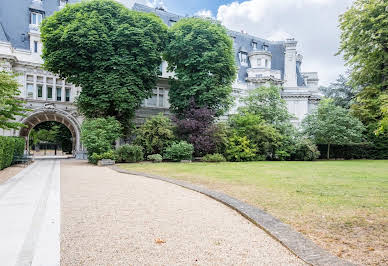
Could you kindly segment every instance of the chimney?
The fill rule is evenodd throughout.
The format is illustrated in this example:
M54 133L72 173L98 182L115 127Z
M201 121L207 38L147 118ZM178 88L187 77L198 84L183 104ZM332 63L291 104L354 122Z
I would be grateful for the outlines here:
M297 87L297 79L296 70L297 54L296 50L297 42L294 38L290 39L285 40L285 57L284 78L285 82L284 85L286 87Z

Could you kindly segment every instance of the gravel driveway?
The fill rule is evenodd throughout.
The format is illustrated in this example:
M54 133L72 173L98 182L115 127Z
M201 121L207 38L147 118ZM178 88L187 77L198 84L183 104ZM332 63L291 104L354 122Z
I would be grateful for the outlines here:
M95 167L80 161L66 160L61 162L61 265L237 265L302 265L303 263L280 244L240 215L222 204L203 195L162 181L118 173L108 168Z

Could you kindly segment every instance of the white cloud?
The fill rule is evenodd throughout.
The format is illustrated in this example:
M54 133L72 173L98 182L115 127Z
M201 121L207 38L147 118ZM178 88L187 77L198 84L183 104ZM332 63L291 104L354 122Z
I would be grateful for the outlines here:
M137 3L149 6L150 7L161 7L165 8L163 1L159 0L116 0L116 1L121 3L125 5L126 7L131 8L136 3Z
M205 10L201 10L195 13L195 16L205 17L209 17L212 18L213 16L212 12L210 11L212 10L207 10L203 9Z
M298 49L304 56L303 71L318 71L321 80L321 84L325 85L335 80L337 75L345 71L342 59L333 55L338 51L339 41L338 16L345 11L347 7L351 4L352 0L249 0L242 2L234 2L219 7L217 17L225 26L233 30L239 31L243 30L253 35L272 40L283 40L292 36L299 41Z

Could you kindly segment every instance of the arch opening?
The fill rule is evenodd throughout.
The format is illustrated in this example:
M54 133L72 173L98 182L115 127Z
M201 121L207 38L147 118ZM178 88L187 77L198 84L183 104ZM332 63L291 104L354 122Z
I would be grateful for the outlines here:
M80 127L76 119L68 113L59 110L53 109L48 110L42 109L44 110L38 110L26 117L26 118L21 122L27 126L23 128L19 131L19 136L25 138L26 142L25 150L26 149L26 154L30 154L30 135L34 128L37 129L44 127L51 124L63 125L62 128L67 130L70 132L69 137L71 134L71 149L70 154L75 155L81 150L80 135Z

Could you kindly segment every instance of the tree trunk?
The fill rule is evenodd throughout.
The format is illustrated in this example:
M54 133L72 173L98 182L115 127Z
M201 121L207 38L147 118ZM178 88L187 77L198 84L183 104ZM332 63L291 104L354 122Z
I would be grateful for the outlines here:
M330 144L328 144L327 153L327 160L331 159L330 158Z

